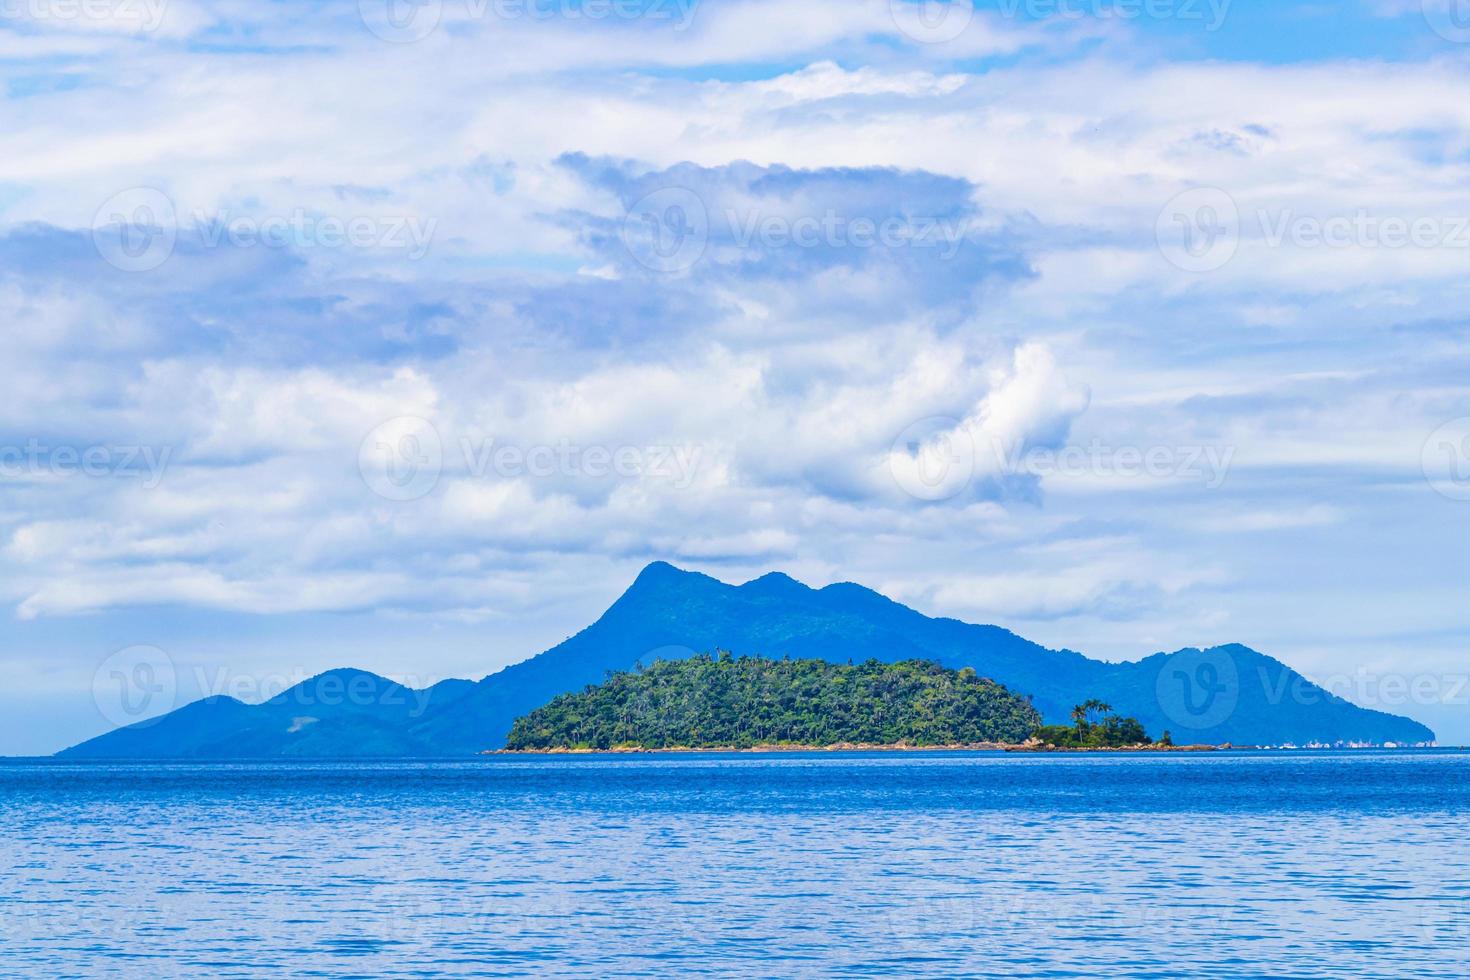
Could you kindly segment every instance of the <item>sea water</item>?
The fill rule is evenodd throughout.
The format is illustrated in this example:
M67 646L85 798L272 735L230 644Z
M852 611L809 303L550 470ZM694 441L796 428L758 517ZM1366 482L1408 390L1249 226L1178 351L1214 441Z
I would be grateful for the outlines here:
M1257 754L1022 755L954 753L492 757L467 761L216 764L72 764L47 761L0 761L0 975L46 977L828 976L1211 977L1466 976L1470 965L1470 756L1453 752L1306 752Z

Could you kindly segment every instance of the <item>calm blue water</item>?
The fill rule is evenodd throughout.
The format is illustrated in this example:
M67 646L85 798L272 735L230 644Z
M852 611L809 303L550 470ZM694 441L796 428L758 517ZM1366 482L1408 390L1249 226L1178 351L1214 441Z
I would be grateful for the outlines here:
M0 764L0 975L48 977L385 977L566 975L1178 977L1465 976L1470 964L1470 756L1454 753L1308 753L1151 757L954 754L497 758L457 763L172 765Z

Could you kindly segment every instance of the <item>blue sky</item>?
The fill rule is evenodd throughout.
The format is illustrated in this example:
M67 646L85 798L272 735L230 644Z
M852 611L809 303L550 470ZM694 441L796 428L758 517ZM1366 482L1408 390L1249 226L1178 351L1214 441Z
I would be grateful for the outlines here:
M1470 22L1449 0L1363 0L1333 5L1193 0L1013 0L922 7L896 0L589 2L247 3L236 0L8 0L0 8L0 310L10 327L0 441L0 753L49 752L110 727L109 671L140 658L169 671L169 704L206 692L256 698L331 666L358 665L414 683L483 674L545 648L587 624L654 558L739 581L777 567L813 584L855 579L931 613L1002 624L1040 642L1119 660L1195 645L1242 642L1281 658L1348 698L1427 721L1449 742L1470 739L1470 627L1459 538L1470 514L1470 284Z

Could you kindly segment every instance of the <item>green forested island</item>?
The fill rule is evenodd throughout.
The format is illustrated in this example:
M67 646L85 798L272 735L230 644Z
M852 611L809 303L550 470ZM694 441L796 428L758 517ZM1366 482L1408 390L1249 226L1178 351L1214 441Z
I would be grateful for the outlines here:
M955 671L927 661L881 662L842 665L820 660L778 660L721 653L653 664L633 671L611 674L604 683L562 696L516 720L506 741L509 750L590 749L748 748L763 745L831 746L841 744L930 746L1025 741L1042 722L1029 700L967 669Z

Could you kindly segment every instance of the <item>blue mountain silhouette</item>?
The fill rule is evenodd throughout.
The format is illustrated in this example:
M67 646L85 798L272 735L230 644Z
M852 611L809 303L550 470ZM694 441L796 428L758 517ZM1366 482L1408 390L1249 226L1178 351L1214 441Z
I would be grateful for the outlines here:
M1355 705L1328 693L1272 657L1238 645L1160 653L1138 662L1109 663L1037 645L999 627L929 617L862 586L846 582L815 590L779 572L736 586L657 561L643 570L629 589L595 623L553 648L478 681L448 680L426 691L411 691L370 673L342 670L325 673L257 706L215 696L148 722L103 735L59 753L70 758L204 758L464 755L501 747L514 719L560 694L602 681L608 672L719 649L745 654L845 661L928 659L952 668L968 667L1030 697L1048 722L1065 723L1074 704L1096 697L1137 718L1156 736L1168 729L1176 742L1264 745L1325 743L1414 744L1433 742L1435 734L1416 721Z

